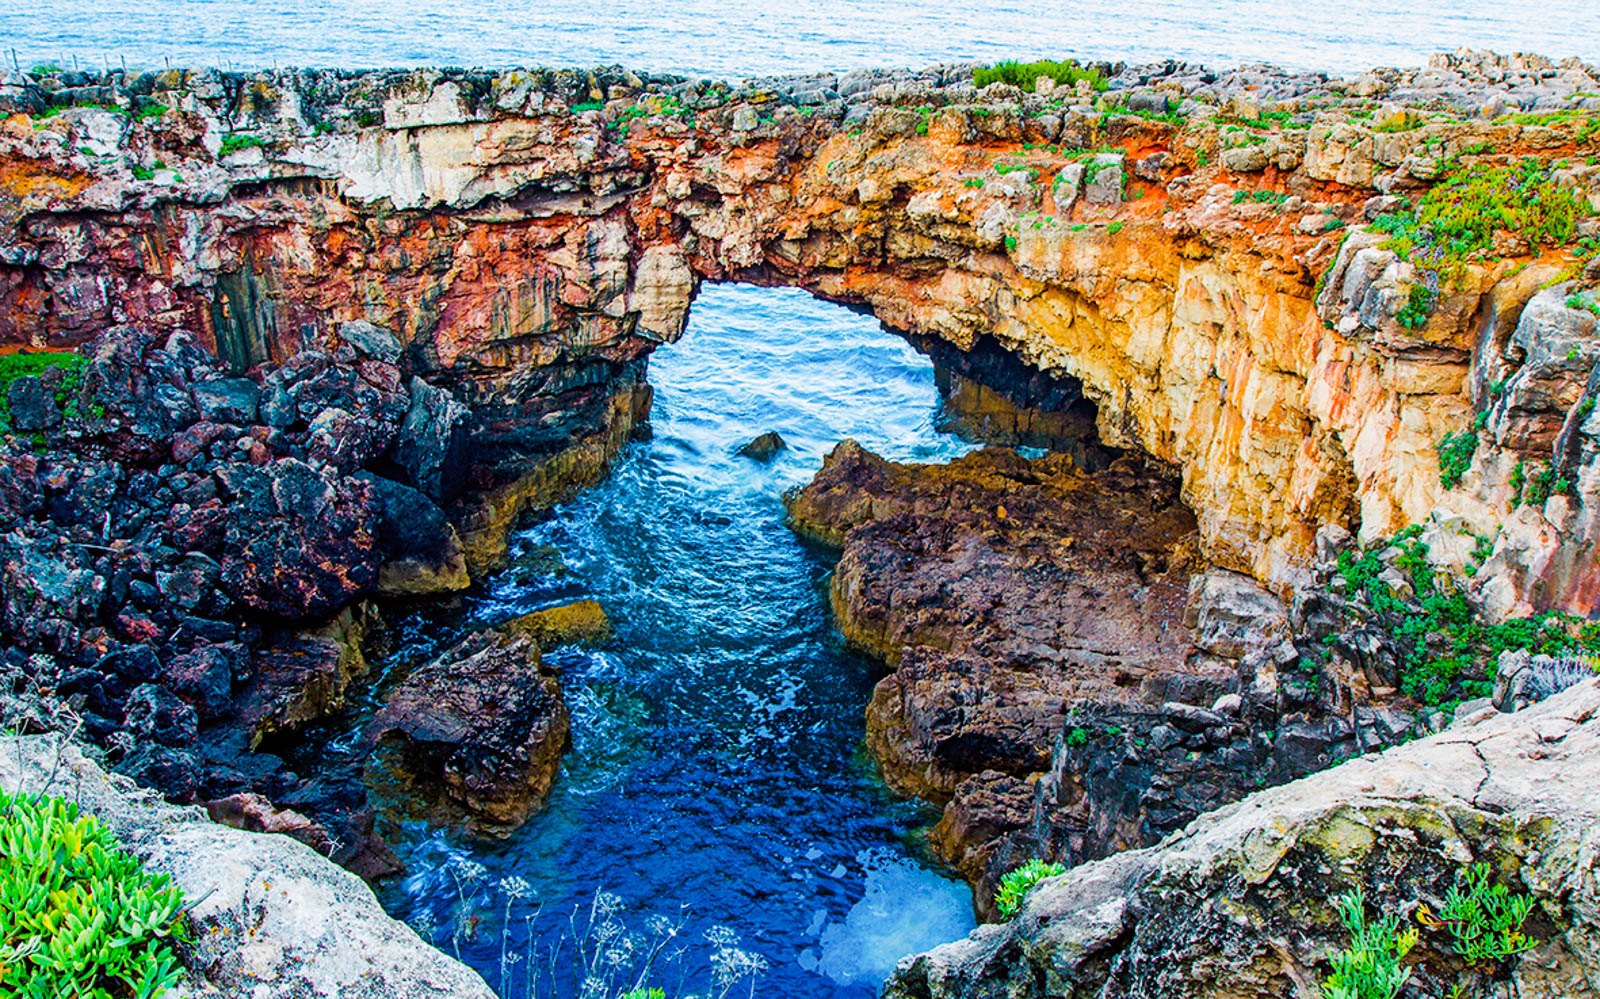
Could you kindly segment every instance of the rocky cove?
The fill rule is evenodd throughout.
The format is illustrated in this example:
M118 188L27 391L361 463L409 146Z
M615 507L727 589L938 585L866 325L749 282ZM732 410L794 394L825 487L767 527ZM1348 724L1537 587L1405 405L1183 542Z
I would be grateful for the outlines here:
M789 526L839 553L827 593L842 639L888 669L866 703L866 744L887 786L937 808L925 850L965 878L986 921L1000 877L1030 857L1074 867L1015 920L900 965L892 995L1135 995L1308 994L1338 939L1330 897L1356 883L1393 906L1439 896L1450 864L1485 859L1540 899L1542 954L1496 970L1520 995L1581 995L1596 989L1593 859L1581 790L1592 757L1592 680L1527 715L1486 716L1485 698L1514 709L1583 677L1582 660L1530 657L1588 649L1596 590L1594 369L1598 71L1579 63L1463 52L1355 78L1166 65L1101 67L1108 85L974 86L972 67L714 84L621 71L9 74L0 87L0 338L8 361L0 490L10 728L81 730L113 767L236 826L284 832L374 879L398 872L369 800L373 782L423 800L483 836L510 837L547 803L575 732L569 648L609 635L590 605L498 606L492 596L529 563L513 532L600 481L650 422L649 355L682 336L702 282L786 286L866 310L933 357L949 426L991 447L932 446L894 461L845 441L785 501ZM329 764L330 725L370 698L346 766ZM1267 815L1288 852L1257 862ZM1178 960L1208 939L1228 941L1219 956ZM1424 742L1306 777L1420 735ZM623 645L655 623L616 621ZM1223 911L1229 930L1181 917Z

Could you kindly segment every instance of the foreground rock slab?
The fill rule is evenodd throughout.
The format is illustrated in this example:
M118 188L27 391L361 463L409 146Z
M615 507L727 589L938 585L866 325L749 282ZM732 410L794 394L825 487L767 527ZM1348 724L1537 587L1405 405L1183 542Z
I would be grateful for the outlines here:
M47 793L73 800L100 819L155 872L169 874L184 891L197 942L184 956L191 978L169 995L268 999L493 999L494 995L477 973L426 944L407 925L388 917L364 882L289 836L248 832L213 823L200 808L169 806L122 776L108 774L71 744L61 746L54 737L0 738L0 783L8 792Z
M966 939L903 960L884 989L886 999L973 999L1042 997L1277 999L1284 996L1318 996L1329 957L1348 942L1331 908L1334 898L1363 887L1370 907L1411 921L1419 901L1437 911L1464 864L1488 862L1497 880L1534 897L1538 905L1527 926L1542 944L1520 960L1492 995L1578 999L1600 994L1600 680L1591 679L1523 712L1481 715L1480 720L1250 797L1203 816L1157 846L1085 864L1039 884L1011 923L982 926ZM1424 930L1422 949L1438 943Z

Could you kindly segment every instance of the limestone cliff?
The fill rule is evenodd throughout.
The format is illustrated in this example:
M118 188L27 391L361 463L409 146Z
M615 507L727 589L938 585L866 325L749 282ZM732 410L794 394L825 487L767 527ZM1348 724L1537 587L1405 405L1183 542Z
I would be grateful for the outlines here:
M1497 614L1553 605L1588 612L1600 586L1585 500L1595 487L1591 316L1564 304L1582 280L1587 221L1532 242L1508 220L1440 284L1428 247L1395 250L1366 224L1406 213L1412 200L1461 172L1536 159L1540 185L1599 198L1583 93L1600 88L1588 66L1466 54L1351 81L1242 71L1221 77L1174 65L1124 71L1108 94L972 86L959 71L825 85L728 88L619 73L169 73L90 81L9 77L2 97L16 110L0 132L0 341L67 347L114 321L192 330L240 370L321 343L340 320L362 318L397 329L416 370L470 407L472 449L455 517L476 567L493 562L508 523L560 493L560 479L592 479L640 414L644 359L655 344L678 336L699 279L798 284L822 296L869 305L891 327L970 349L988 337L1029 363L1075 381L1096 407L1099 436L1177 467L1208 558L1287 591L1307 578L1316 527L1337 522L1375 538L1430 515L1495 541L1485 601ZM1436 445L1462 430L1483 441L1455 489L1442 486ZM1501 115L1509 98L1543 102L1546 114ZM1511 488L1543 470L1566 490ZM1558 286L1524 316L1537 290Z

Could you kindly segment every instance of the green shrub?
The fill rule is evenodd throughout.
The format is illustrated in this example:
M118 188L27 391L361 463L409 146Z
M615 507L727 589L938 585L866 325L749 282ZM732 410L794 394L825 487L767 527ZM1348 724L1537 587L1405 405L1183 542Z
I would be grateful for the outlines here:
M1447 435L1437 443L1436 448L1442 484L1449 490L1456 487L1473 460L1478 442L1477 431L1471 427L1455 433Z
M1066 869L1062 864L1032 859L1003 876L996 894L996 906L1002 916L1008 918L1015 915L1030 889L1040 880L1065 873Z
M1339 569L1353 598L1364 598L1368 607L1391 631L1400 652L1401 692L1429 706L1447 708L1462 700L1491 694L1494 670L1500 651L1520 649L1546 654L1600 650L1600 622L1588 622L1556 610L1490 624L1479 617L1458 587L1438 580L1427 558L1428 546L1419 539L1421 528L1414 525L1373 546L1359 557L1347 552L1339 557ZM1385 567L1379 553L1391 546L1402 549L1395 567L1407 576L1416 596L1410 602L1398 599L1378 577ZM1430 650L1429 635L1436 635L1437 654Z
M1390 914L1373 923L1367 922L1364 893L1359 890L1337 901L1340 918L1352 937L1349 947L1335 956L1332 962L1335 971L1323 982L1323 999L1394 999L1411 976L1411 971L1400 963L1417 943L1418 933L1415 929L1399 930L1399 916Z
M570 106L570 111L575 114L595 110L602 110L604 107L604 102L595 100L590 101L580 102Z
M1074 59L1061 62L1045 60L1033 62L1002 61L991 66L977 68L974 72L974 84L980 88L999 82L1017 86L1028 92L1034 91L1040 77L1050 78L1058 85L1075 86L1079 80L1087 80L1095 91L1107 90L1108 82L1102 73L1095 69L1082 67Z
M1538 941L1523 934L1522 928L1535 903L1531 897L1510 892L1505 885L1491 884L1488 864L1476 864L1463 872L1460 885L1454 886L1448 892L1445 906L1440 915L1452 935L1455 951L1471 965L1502 960L1537 947Z
M238 133L228 133L222 140L218 155L225 156L249 148L262 148L266 147L266 142L257 136Z
M177 982L182 974L170 941L183 935L181 892L166 875L147 875L138 859L123 851L97 818L79 815L76 805L56 798L12 797L0 791L0 972L0 994L26 999L65 997L154 999Z
M1437 297L1436 293L1423 284L1415 284L1410 289L1406 303L1396 312L1396 320L1404 327L1411 330L1419 330L1425 325L1435 306Z

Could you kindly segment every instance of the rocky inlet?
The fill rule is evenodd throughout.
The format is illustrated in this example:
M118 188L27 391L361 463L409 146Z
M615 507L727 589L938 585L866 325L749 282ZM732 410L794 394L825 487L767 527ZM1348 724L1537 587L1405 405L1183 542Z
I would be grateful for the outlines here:
M604 642L610 629L592 604L446 640L403 663L387 658L395 618L479 598L517 528L599 481L648 419L650 352L679 338L701 281L789 286L868 310L935 358L951 427L994 445L943 466L889 462L848 441L786 502L792 527L839 550L829 592L839 631L888 669L866 708L869 747L888 785L943 809L928 845L973 885L978 913L997 918L1000 879L1030 858L1074 867L1027 898L1020 917L901 964L891 996L1314 994L1334 955L1333 895L1360 884L1385 905L1439 904L1452 868L1481 858L1536 899L1539 952L1480 971L1507 995L1590 995L1600 982L1588 786L1600 533L1598 70L1579 62L1463 51L1349 80L1256 67L1219 72L1169 62L982 86L970 66L721 84L625 71L8 72L0 82L0 608L7 727L80 729L114 769L239 826L287 832L368 876L394 870L355 773L297 773L288 758L360 697L375 709L361 745L382 748L366 775L396 776L480 831L507 834L546 801L575 724L548 651L573 639ZM781 437L747 448L751 475L782 466ZM14 784L34 786L39 750L17 744Z

